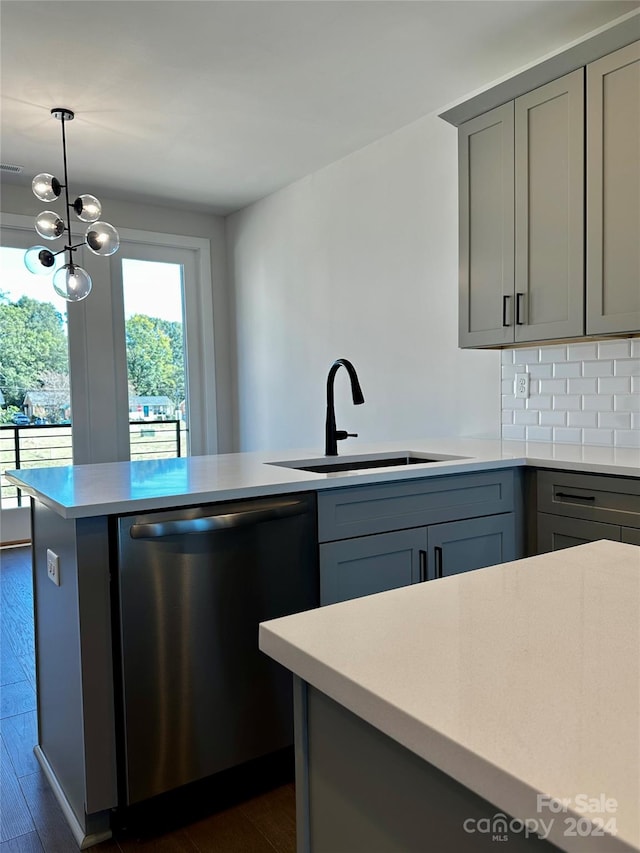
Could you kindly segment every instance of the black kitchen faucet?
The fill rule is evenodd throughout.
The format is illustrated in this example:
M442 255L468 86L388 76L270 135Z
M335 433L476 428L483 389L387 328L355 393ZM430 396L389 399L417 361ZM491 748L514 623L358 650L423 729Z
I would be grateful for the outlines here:
M357 434L351 434L343 430L336 430L334 395L334 384L335 376L341 365L347 369L351 383L352 396L354 405L364 404L364 398L355 368L349 360L342 358L335 360L330 369L327 380L327 406L325 434L326 438L325 447L325 456L338 456L337 441L352 437L357 437Z

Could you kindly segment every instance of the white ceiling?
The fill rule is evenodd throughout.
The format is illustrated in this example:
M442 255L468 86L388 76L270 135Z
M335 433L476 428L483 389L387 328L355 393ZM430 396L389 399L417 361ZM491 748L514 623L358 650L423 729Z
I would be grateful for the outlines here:
M50 171L61 176L60 124L49 116L51 107L64 105L77 113L68 129L69 173L72 192L92 192L223 213L238 209L339 158L518 69L640 6L639 2L565 0L496 0L408 0L133 0L1 0L0 11L2 121L1 162L25 166L25 175L14 180L29 182L37 171Z

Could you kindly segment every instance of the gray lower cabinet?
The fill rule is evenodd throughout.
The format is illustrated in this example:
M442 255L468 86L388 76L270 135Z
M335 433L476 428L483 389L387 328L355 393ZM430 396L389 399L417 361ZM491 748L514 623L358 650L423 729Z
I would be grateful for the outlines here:
M437 525L428 528L428 552L427 579L445 577L510 561L516 559L515 528L515 517L512 512L500 515L484 517Z
M559 550L603 539L621 541L621 528L617 525L553 515L545 513L538 513L538 553L544 553Z
M621 527L621 541L626 543L640 546L640 529L636 528Z
M640 481L636 479L611 476L555 471L537 471L537 553L543 553L602 539L606 539L640 545Z
M420 581L427 552L427 528L419 528L392 532L324 544L320 546L320 605L330 604L408 585Z
M510 470L440 477L334 490L318 494L318 514L320 569L320 604L326 605L423 581L432 580L516 559L522 555L517 533L516 486L519 481L517 472Z

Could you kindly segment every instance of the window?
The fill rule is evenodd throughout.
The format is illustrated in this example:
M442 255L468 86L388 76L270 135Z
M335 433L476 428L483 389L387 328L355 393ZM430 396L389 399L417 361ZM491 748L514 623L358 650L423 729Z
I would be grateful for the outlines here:
M184 269L183 264L123 257L121 261L124 310L130 432L130 453L132 459L179 456L188 454L187 428L189 411L185 365L184 304Z

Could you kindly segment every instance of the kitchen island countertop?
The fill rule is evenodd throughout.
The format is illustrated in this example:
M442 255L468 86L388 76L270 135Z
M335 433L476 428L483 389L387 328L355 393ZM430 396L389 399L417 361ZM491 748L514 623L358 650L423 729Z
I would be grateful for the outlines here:
M425 464L335 473L313 473L275 464L295 460L313 460L323 457L319 450L254 452L28 469L5 472L6 479L37 499L64 518L78 518L176 507L290 492L326 489L528 465L539 467L636 477L640 477L640 449L458 438L454 439L424 439L400 442L354 443L338 459L343 460L366 454L414 453L458 457Z
M547 839L565 851L640 851L640 547L601 541L427 583L398 589L263 623L260 628L260 648L310 685L512 817L525 821L553 820ZM571 835L571 827L583 818L602 821L606 828L600 846L585 846L584 829ZM597 810L593 801L610 805ZM566 812L554 806L564 800Z

